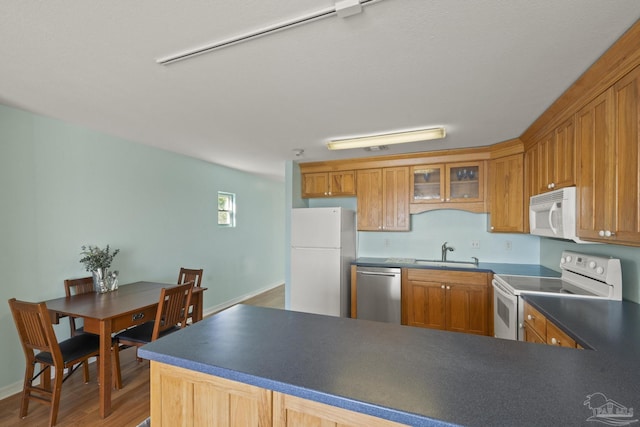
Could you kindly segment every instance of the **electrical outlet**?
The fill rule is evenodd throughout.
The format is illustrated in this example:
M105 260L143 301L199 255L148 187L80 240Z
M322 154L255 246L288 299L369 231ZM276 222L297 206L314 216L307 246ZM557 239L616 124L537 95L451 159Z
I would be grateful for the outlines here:
M479 249L480 247L480 241L478 240L472 240L471 243L471 248L474 249Z
M506 240L508 241L505 241L505 250L507 251L511 251L512 249L512 242L510 240Z

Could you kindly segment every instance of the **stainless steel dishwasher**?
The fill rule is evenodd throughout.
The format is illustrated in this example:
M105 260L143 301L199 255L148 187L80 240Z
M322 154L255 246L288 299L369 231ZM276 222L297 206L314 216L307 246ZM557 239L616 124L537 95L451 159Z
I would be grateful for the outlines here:
M356 284L357 318L362 319L401 324L401 268L368 267L360 266L357 269Z

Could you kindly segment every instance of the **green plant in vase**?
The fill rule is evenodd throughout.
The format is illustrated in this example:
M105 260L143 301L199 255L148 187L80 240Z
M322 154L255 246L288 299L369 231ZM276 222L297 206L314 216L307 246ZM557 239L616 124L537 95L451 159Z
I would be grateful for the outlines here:
M117 289L117 271L111 272L108 271L115 256L119 253L119 249L115 249L112 253L108 244L104 249L97 246L89 245L84 245L80 247L82 249L80 262L85 266L86 271L91 272L93 277L95 291L102 293Z

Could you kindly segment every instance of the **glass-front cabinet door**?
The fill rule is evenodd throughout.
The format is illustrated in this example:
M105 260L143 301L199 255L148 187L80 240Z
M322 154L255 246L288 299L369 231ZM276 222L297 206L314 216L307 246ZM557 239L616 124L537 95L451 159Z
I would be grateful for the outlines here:
M446 194L445 198L447 202L474 202L483 200L483 171L481 162L466 162L464 163L455 163L447 164L445 173L448 181L446 188Z
M445 166L441 164L435 164L433 165L421 165L412 167L413 181L411 203L440 203L444 201L445 197L445 188L444 184L445 170Z

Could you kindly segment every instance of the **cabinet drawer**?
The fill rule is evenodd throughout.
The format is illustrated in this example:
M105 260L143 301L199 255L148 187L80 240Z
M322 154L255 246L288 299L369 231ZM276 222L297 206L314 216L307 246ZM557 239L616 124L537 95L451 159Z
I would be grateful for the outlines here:
M531 325L525 322L524 328L525 340L527 342L531 342L541 344L546 344L546 339L544 339L535 331Z
M576 342L564 332L558 328L554 323L548 322L547 325L547 344L565 347L576 348Z
M452 270L426 269L407 269L407 280L449 283L456 283L474 285L488 285L490 288L490 277L488 277L489 273L481 272L460 271Z
M524 313L525 325L529 325L540 337L546 337L547 331L547 321L545 317L537 310L529 304L525 304Z

